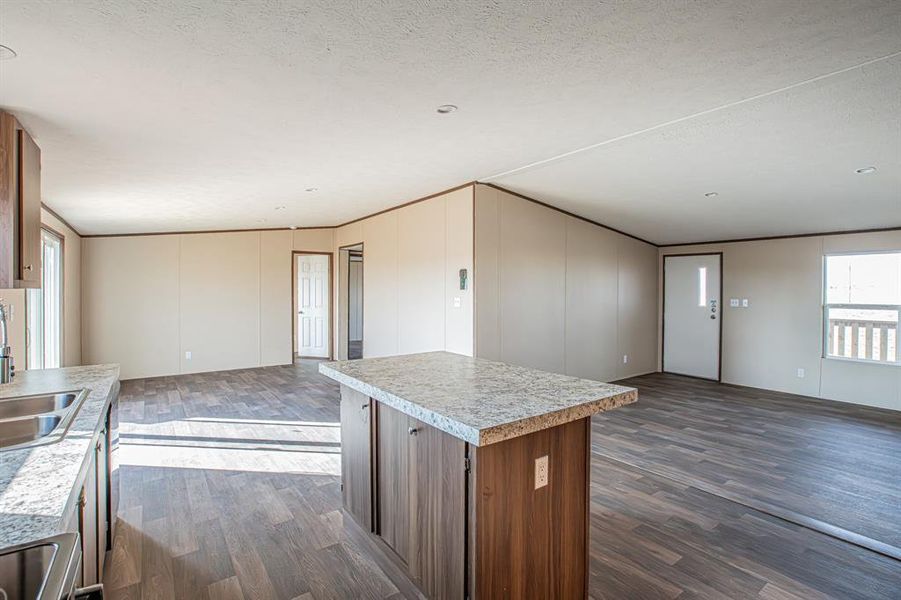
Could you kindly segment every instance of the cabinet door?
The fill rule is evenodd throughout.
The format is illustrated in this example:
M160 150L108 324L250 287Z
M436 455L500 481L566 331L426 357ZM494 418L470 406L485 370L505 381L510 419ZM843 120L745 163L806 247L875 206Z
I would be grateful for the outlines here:
M84 499L80 531L83 555L83 585L87 586L99 583L97 553L97 492L96 461L92 459L88 470L83 487Z
M18 140L19 171L18 175L19 189L19 287L41 287L41 282L41 157L40 149L31 137L24 129L18 129Z
M17 147L18 143L17 122L11 114L0 111L0 289L12 288L18 277L18 263L16 259L18 255L18 197L17 186L18 168Z
M410 480L410 458L413 420L405 414L377 402L377 492L378 520L376 532L400 557L409 566L412 546Z
M410 490L413 528L411 556L409 567L411 576L427 597L437 599L460 599L464 597L465 585L464 573L465 555L465 516L466 512L465 483L466 475L465 460L466 444L457 438L411 418L415 434L411 437L410 470Z
M371 454L371 401L368 396L342 385L340 410L341 430L342 492L345 509L367 530L372 531L372 490L371 477L372 473Z
M108 512L107 507L107 481L108 477L107 466L107 434L105 428L99 438L95 449L96 477L97 533L96 531L97 549L98 579L102 579L107 547Z

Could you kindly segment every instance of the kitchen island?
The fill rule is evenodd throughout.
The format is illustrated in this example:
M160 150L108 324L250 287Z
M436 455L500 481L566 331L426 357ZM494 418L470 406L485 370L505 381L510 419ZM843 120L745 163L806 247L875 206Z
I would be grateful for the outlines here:
M342 487L345 510L379 543L375 545L404 570L429 598L586 598L587 592L590 416L636 401L637 390L444 352L430 353L319 364L319 372L341 383Z

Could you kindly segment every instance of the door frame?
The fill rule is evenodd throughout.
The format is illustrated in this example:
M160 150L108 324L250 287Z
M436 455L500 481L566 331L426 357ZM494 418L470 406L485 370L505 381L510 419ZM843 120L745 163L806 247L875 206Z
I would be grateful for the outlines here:
M364 274L365 272L365 243L361 241L354 243L348 244L338 247L338 260L341 260L341 252L344 251L350 252L350 249L359 246L363 254L364 266ZM348 338L346 342L349 348L349 334L350 308L349 295L343 309L346 326L345 336ZM334 338L340 344L338 337L340 334L339 320L339 315L335 314L335 327ZM340 290L341 282L336 280L337 285L334 291L334 296L340 299ZM350 283L349 265L346 281L343 282L349 293ZM365 323L365 310L362 315L362 319ZM365 285L361 280L361 287ZM365 299L365 288L363 291ZM342 306L338 306L340 311ZM365 341L365 333L364 335L364 343Z
M691 375L677 374L682 376L709 381L722 382L723 329L723 323L725 315L723 293L724 272L723 267L723 251L717 252L677 253L663 255L661 286L661 325L660 346L661 372L666 373L664 345L666 324L666 259L670 257L719 256L719 291L720 309L717 378L713 379Z
M323 360L323 357L298 356L297 333L296 327L297 323L298 297L296 285L297 281L297 264L296 259L298 255L325 255L329 257L328 285L329 308L328 331L328 360L334 360L333 336L332 329L334 321L333 314L334 296L332 288L334 284L334 252L297 250L293 250L291 257L291 290L292 330L292 364L298 359L314 359Z

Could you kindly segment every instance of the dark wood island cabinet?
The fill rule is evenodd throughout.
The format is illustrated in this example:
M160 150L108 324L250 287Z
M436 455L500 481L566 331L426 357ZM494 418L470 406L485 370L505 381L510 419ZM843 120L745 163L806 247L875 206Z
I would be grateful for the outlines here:
M321 364L319 371L341 383L342 486L345 509L363 529L378 540L376 546L402 567L419 589L429 598L583 598L587 592L590 415L635 401L636 390L443 352Z

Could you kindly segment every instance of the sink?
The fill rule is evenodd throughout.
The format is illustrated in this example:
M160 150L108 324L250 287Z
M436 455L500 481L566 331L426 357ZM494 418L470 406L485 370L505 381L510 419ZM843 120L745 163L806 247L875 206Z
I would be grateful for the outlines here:
M0 451L58 442L63 438L70 424L87 396L87 390L76 390L49 394L25 396L0 399Z
M55 557L57 553L57 545L49 543L42 543L37 545L22 548L16 551L3 551L0 555L0 590L4 591L6 595L0 593L0 599L5 597L30 600L40 598L40 592L45 586Z
M63 417L55 414L39 415L14 419L8 419L0 421L0 447L4 448L34 441L40 440L54 431L62 421Z
M17 600L58 600L62 598L78 598L82 597L76 589L76 579L80 568L81 554L78 533L65 533L41 540L28 542L0 550L0 599Z
M0 420L35 415L57 411L67 408L73 404L77 397L77 391L52 394L13 398L0 401Z

